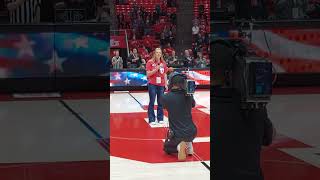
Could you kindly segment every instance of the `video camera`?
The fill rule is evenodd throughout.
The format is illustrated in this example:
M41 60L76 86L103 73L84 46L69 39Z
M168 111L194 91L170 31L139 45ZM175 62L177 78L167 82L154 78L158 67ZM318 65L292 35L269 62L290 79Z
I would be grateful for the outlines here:
M272 93L272 63L266 59L251 55L247 55L249 54L245 44L240 40L233 40L219 39L211 42L211 46L213 55L213 69L214 73L219 71L223 73L225 80L225 86L234 90L241 95L241 103L245 109L250 108L258 108L263 107L270 101Z
M169 80L169 90L171 90L173 86L173 79L177 77L181 77L181 79L183 82L179 84L183 84L182 85L180 88L184 90L186 95L186 96L190 96L194 94L195 93L196 85L195 81L190 79L188 79L187 75L182 73L176 72L174 72L170 75Z

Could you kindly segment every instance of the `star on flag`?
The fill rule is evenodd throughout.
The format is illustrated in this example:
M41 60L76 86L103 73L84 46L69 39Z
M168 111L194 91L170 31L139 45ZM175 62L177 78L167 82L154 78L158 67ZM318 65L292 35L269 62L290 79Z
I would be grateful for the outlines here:
M115 75L115 79L117 80L121 80L121 74L117 72Z
M33 45L36 43L33 41L29 41L25 35L21 35L21 41L17 43L13 44L19 49L18 56L19 57L23 57L21 56L27 55L33 57L34 55L32 48L32 44Z
M48 64L50 68L50 73L52 73L58 70L61 72L63 72L62 63L63 65L63 62L68 58L60 58L57 53L58 52L54 51L51 59L46 62L46 64Z
M130 81L127 77L125 81L124 81L126 85L129 85L131 80Z

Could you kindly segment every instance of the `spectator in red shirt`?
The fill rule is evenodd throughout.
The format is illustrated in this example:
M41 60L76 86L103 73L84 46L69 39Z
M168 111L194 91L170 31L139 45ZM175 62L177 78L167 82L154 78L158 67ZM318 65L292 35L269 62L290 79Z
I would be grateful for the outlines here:
M156 96L158 105L157 110L157 119L158 123L162 124L163 122L163 106L160 100L164 94L165 89L168 89L167 82L167 74L166 74L168 70L167 66L162 54L162 50L160 48L156 48L153 55L152 59L150 59L147 63L146 68L148 81L149 103L148 110L148 114L149 122L151 125L155 125L156 123L154 111L154 104Z

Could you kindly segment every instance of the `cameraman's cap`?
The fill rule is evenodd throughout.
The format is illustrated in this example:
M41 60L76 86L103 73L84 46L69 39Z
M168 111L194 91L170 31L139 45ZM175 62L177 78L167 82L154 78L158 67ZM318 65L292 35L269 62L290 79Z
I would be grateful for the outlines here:
M169 81L170 85L184 83L185 79L187 78L185 74L180 73L176 72L173 72L170 76Z

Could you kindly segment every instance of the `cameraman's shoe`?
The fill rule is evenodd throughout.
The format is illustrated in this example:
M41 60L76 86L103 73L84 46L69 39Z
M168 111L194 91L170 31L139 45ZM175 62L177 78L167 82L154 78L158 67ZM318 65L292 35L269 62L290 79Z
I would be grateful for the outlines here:
M186 160L186 155L187 157L186 152L187 145L186 142L182 141L182 143L181 141L177 147L178 153L178 160L180 161L182 161Z
M188 142L185 144L187 144L187 148L186 152L187 150L187 155L191 155L189 156L193 155L194 151L193 152L193 147L192 142Z

